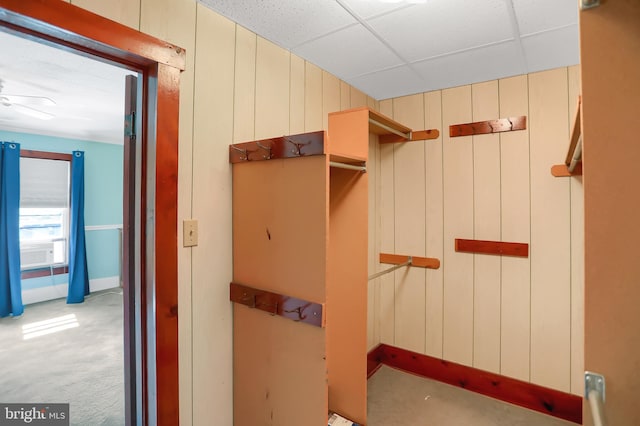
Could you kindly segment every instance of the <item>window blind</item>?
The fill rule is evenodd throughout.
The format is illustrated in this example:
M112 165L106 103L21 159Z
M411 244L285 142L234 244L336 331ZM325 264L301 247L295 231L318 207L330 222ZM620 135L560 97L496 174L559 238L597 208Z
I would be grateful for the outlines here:
M64 208L68 207L69 201L69 174L70 162L66 161L32 158L20 158L20 207L25 208Z

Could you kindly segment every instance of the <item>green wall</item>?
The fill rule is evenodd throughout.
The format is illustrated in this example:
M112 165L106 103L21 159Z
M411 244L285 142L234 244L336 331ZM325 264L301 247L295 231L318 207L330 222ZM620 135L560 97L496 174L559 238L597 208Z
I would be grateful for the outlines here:
M70 153L75 150L85 151L85 225L89 226L122 224L123 184L123 146L119 145L22 133L9 132L0 130L0 140L17 142L24 149L64 153ZM90 279L110 277L119 275L119 245L118 230L86 230L87 259ZM23 280L23 290L67 282L67 275Z

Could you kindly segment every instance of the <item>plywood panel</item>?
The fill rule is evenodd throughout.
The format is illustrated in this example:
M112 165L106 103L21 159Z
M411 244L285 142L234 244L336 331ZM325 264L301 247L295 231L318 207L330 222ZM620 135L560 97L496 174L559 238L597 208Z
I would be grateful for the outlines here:
M584 256L584 193L582 176L570 177L571 205L571 325L571 393L582 396L584 392ZM569 122L571 126L577 105L576 99L581 92L580 83L580 71L579 66L568 67L569 116Z
M636 1L602 2L600 7L580 12L580 36L582 71L585 217L585 369L603 374L607 381L606 410L607 423L613 425L635 425L640 423L638 355L640 351L640 328L638 324L638 302L640 298L640 263L634 242L639 240L638 212L640 205L636 184L638 180L637 161L640 156L637 128L632 125L612 125L612 123L636 123L640 104L640 88L637 71L640 67L640 4ZM586 426L592 424L588 404L584 404Z
M443 132L444 194L444 250L443 263L446 269L444 276L444 313L443 358L465 365L472 365L473 349L473 256L465 253L455 253L454 248L454 238L473 234L473 152L472 141L470 137L449 138L448 132ZM470 122L472 117L471 104L471 85L445 90L442 93L442 112L444 129L453 124Z
M322 105L323 129L328 130L328 114L332 112L340 111L341 96L340 89L340 80L331 74L323 70L322 75Z
M234 309L234 413L233 425L272 425L295 426L309 423L309 419L322 419L327 417L326 368L324 357L325 340L324 329L294 322L278 316L270 316L262 311L235 304ZM202 417L207 424L216 413L209 412L208 417Z
M143 0L141 4L140 30L186 49L187 68L180 74L180 100L178 188L178 224L192 217L193 148L194 92L194 75L196 4L190 1L180 0L169 0L155 1ZM180 424L189 425L193 424L192 412L193 387L192 342L192 248L178 248L178 310L180 314L179 321L179 360ZM222 394L227 394L227 402L231 392L230 386L221 386L218 391ZM178 226L178 241L182 241L182 226Z
M500 374L526 381L529 381L530 348L530 257L503 257L501 268L502 281L501 318L501 355ZM529 143L529 130L514 132L500 133L501 161L501 207L502 219L501 226L502 240L530 243ZM528 115L528 76L518 76L499 80L500 116L513 116Z
M360 424L366 424L367 404L367 373L366 369L367 345L367 288L366 284L368 248L365 243L368 233L367 204L368 192L368 174L344 169L331 168L330 175L329 234L328 262L326 298L327 304L327 365L329 389L329 408ZM365 135L363 143L368 143L368 135Z
M199 220L199 244L192 254L193 270L192 307L193 339L193 421L197 424L199 420L209 418L213 406L223 423L232 424L232 358L229 353L232 346L232 318L231 307L228 301L228 285L232 278L231 263L231 176L227 153L228 145L233 133L233 110L229 107L233 101L235 38L235 24L198 4L197 8L196 43L211 47L198 51L195 66L194 121L193 150L193 217Z
M258 36L257 40L256 61L255 125L255 139L261 139L289 134L289 80L290 56L289 52Z
M394 154L395 252L391 252L425 257L425 179L424 142L394 144ZM425 332L425 282L426 270L421 268L402 268L395 272L395 346L419 352L424 352ZM424 128L424 96L420 94L393 99L393 119L410 128Z
M237 24L236 32L235 69L234 92L234 102L233 106L234 112L234 127L233 142L235 143L256 140L254 131L255 119L256 69L256 61L257 35L238 25Z
M322 112L323 114L322 101L323 92L322 89L322 70L318 67L308 62L305 62L305 132L322 130L323 123Z
M327 228L326 169L324 156L309 157L244 163L238 163L233 166L234 230L234 258L243 260L234 263L234 282L319 303L325 302L326 232Z
M501 256L474 254L474 306L473 367L492 372L500 372L500 330L501 308ZM474 239L501 241L501 211L500 140L497 134L473 135L473 189ZM472 85L472 121L492 120L499 117L498 83L496 80Z
M549 165L556 163L566 155L569 124L567 109L567 69L563 68L529 75L529 86L531 154L531 366L531 382L563 391L570 391L570 303L571 299L570 258L570 193L569 180L554 178L549 172Z
M327 232L327 170L325 156L234 164L233 169L233 272L234 282L319 303L326 301L325 287L327 262L326 236ZM278 424L299 424L310 418L323 418L327 410L325 348L325 330L270 316L260 311L250 312L236 305L234 319L234 414L236 424L259 424L273 415Z
M439 138L425 142L425 204L426 256L443 260L443 174L442 131ZM443 276L444 266L439 269L426 269L425 334L425 354L436 357L442 357L443 332ZM425 108L425 128L442 129L442 91L435 91L424 94Z
M367 165L368 183L368 276L376 272L380 250L380 223L379 219L380 215L380 161L378 137L371 133L369 143L369 148ZM367 322L367 347L369 351L380 343L379 316L379 301L380 293L379 279L368 281L367 307L368 305Z
M340 81L340 109L342 110L351 109L351 86L344 81Z
M395 212L394 197L394 154L392 145L388 144L379 147L380 163L380 202L379 206L380 234L380 252L395 253L395 242L394 219ZM394 286L396 274L390 273L376 279L380 287L379 312L380 342L395 345L395 301L395 290ZM389 117L393 116L393 108L391 99L380 103L381 113ZM377 263L377 272L389 266ZM352 89L352 103L354 100Z
M289 134L299 134L305 132L305 61L297 55L291 54L290 57L290 115Z
M355 108L359 107L368 106L367 101L367 97L364 93L357 89L353 87L351 87L351 108Z
M140 29L140 0L122 0L106 2L99 0L73 0L69 2L74 5L135 29Z

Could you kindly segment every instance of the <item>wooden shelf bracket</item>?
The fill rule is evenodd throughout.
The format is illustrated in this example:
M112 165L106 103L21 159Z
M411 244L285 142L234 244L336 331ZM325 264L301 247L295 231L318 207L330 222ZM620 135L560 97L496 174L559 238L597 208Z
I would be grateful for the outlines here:
M481 254L500 255L522 257L528 257L529 251L529 245L526 243L503 242L495 241L462 239L455 239L455 252L463 252Z
M435 258L431 258L412 256L380 253L380 263L391 264L395 265L395 266L368 276L369 281L396 270L403 267L408 266L419 267L431 269L438 269L440 266L440 260Z

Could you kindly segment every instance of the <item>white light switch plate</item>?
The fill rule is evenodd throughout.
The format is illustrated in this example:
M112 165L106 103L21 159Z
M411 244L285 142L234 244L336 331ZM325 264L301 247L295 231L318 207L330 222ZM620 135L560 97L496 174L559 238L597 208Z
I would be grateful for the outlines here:
M198 224L197 220L192 219L190 220L185 220L183 223L183 246L188 247L197 246L198 242Z

